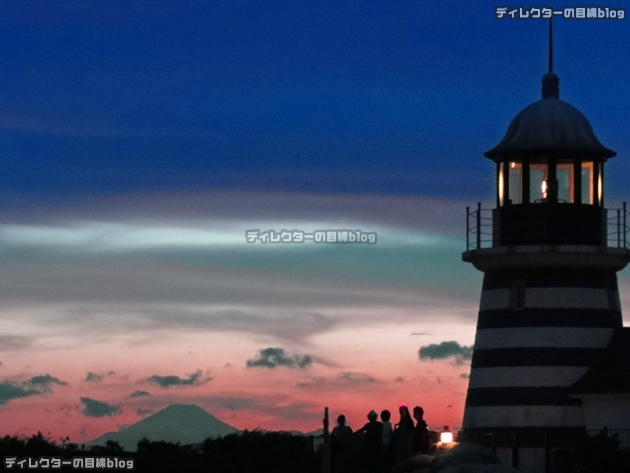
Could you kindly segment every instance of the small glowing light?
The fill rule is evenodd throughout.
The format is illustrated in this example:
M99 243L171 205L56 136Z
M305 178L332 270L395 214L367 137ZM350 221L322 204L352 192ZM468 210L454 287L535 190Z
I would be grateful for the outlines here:
M448 426L445 426L443 432L441 432L440 437L440 442L444 444L449 444L453 442L453 433L449 430Z
M511 168L515 168L516 167L516 163L514 162L510 162L510 166Z
M541 186L541 190L543 199L547 199L548 197L548 179L544 179L542 182Z
M503 205L504 201L504 185L503 166L503 162L501 165L501 170L499 174L499 177L498 188L500 205Z

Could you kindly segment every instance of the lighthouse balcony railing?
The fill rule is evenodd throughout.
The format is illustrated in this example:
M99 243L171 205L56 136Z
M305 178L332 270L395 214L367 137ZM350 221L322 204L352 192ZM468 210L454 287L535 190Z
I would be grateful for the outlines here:
M466 207L467 216L466 223L466 251L484 248L489 248L493 246L493 226L492 209L482 209L480 201L477 205L476 210L471 211L470 207Z
M630 223L629 212L627 208L626 202L624 202L622 208L612 209L608 209L607 230L607 239L608 247L629 249L630 245L630 239L628 235L629 227Z
M487 208L482 208L481 203L478 203L476 209L466 208L466 251L490 248L494 247L493 236L493 209ZM630 249L630 213L625 202L624 202L621 208L616 208L606 209L607 216L606 221L606 246L610 248L617 248Z

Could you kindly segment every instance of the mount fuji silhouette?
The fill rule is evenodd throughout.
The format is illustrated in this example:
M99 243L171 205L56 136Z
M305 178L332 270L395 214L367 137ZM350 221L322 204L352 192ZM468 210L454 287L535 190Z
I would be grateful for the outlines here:
M200 443L209 437L215 438L238 432L237 429L221 421L203 409L195 405L188 405L177 404L171 405L152 415L118 431L104 434L87 443L87 447L95 445L105 445L107 441L116 441L126 451L132 452L137 450L137 442L146 437L149 441L166 441L183 445Z

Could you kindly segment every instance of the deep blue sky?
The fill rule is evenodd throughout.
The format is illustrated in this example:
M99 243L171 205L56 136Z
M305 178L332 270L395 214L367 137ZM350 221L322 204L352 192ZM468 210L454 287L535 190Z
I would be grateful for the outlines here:
M456 1L237 1L28 1L4 4L0 18L0 142L2 169L0 184L4 194L71 195L151 192L167 189L256 189L407 194L476 199L492 197L492 165L482 155L500 140L514 114L540 97L540 80L546 69L547 21L495 19L493 4L465 5ZM620 153L611 163L616 171L608 174L608 191L622 199L624 176L630 175L628 125L630 118L630 79L628 21L559 20L555 22L555 69L561 80L561 97L585 112L602 143Z

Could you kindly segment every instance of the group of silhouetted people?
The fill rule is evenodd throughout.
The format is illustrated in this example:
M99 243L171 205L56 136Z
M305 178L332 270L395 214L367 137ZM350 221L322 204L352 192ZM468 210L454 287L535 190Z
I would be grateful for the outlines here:
M338 416L337 425L333 430L331 436L331 465L332 473L343 473L353 471L363 471L371 473L389 472L393 465L408 458L417 453L428 453L430 447L427 424L423 418L424 412L422 408L417 405L413 410L413 420L406 404L399 407L400 421L393 427L390 421L391 414L387 409L381 412L379 422L377 413L373 409L367 414L368 422L362 427L354 432L346 423L346 419L343 414Z

